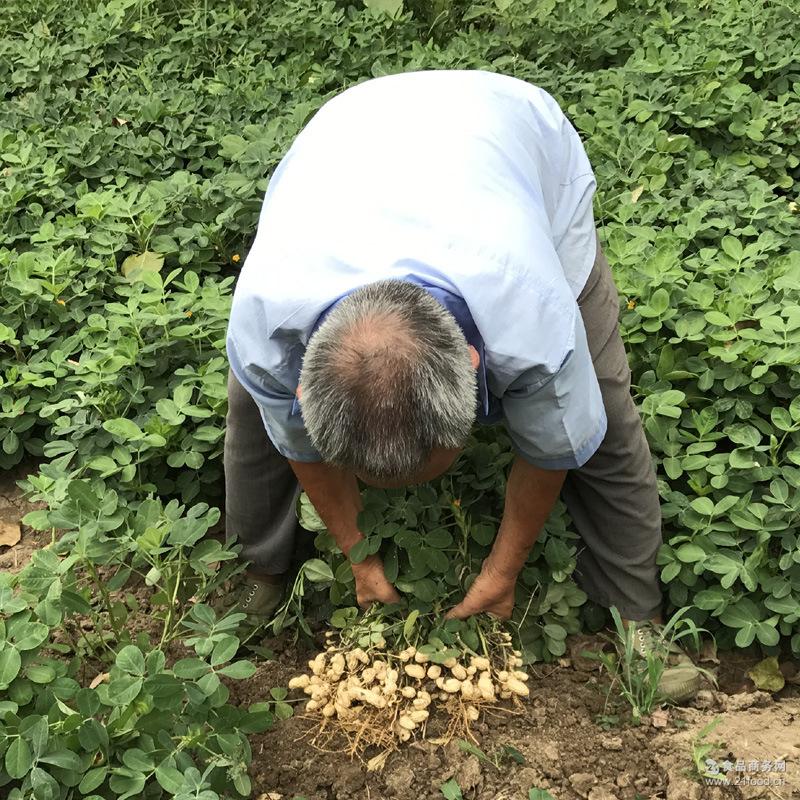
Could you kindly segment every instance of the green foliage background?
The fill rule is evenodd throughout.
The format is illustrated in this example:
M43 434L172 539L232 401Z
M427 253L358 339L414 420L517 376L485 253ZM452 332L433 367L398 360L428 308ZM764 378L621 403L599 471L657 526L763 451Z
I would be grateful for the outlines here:
M691 605L693 618L714 630L723 645L758 643L770 653L782 642L800 654L800 267L797 206L800 99L800 44L794 3L768 0L496 0L492 2L370 0L364 4L325 0L236 1L112 0L106 3L7 0L0 19L0 468L11 468L28 454L46 459L28 484L50 507L27 520L39 528L79 531L91 520L103 552L82 548L77 567L112 562L125 586L125 563L137 558L177 580L161 543L136 527L139 510L165 532L185 513L214 524L205 503L219 503L226 372L224 337L237 260L252 239L268 176L310 115L330 96L365 78L399 71L456 68L498 70L534 82L555 95L580 131L598 178L596 220L621 293L621 330L629 350L636 396L658 467L666 540L659 559L671 606ZM534 598L530 647L537 658L558 655L566 632L577 628L580 597L570 578L578 542L561 508L534 551L524 589ZM413 526L407 515L459 497L477 529L477 547L496 508L480 505L502 495L507 443L500 432L474 441L450 482L430 488L434 495L372 496L386 521ZM61 619L42 601L52 583L37 576L22 584L39 623L55 628ZM77 533L35 566L71 586L66 560ZM352 594L347 574L337 569L326 600L347 607ZM0 593L5 617L23 613L15 595ZM70 796L38 775L41 797ZM125 258L150 252L138 272L122 271ZM194 511L162 506L153 496L196 504Z

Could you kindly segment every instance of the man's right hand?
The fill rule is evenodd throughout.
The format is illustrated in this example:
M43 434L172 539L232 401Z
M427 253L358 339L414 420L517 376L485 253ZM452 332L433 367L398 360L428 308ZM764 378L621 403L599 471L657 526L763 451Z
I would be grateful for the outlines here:
M372 602L389 603L399 602L401 598L394 586L387 580L381 559L375 555L367 557L364 561L357 564L352 564L352 569L355 580L357 601L360 607L367 608Z
M352 472L321 462L297 462L289 459L290 465L326 527L344 554L348 555L352 547L364 538L357 525L357 516L362 507L360 492L356 478ZM358 604L365 609L371 602L391 603L400 601L400 595L385 576L381 559L373 554L358 564L351 564L355 579Z

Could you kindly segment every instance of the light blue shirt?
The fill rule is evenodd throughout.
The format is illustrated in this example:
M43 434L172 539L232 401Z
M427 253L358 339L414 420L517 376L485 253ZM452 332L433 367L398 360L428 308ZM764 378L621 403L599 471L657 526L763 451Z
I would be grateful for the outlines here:
M444 70L407 73L365 81L327 102L302 131L272 176L261 212L258 231L235 290L227 340L231 370L257 403L270 440L285 457L299 461L321 461L306 431L295 396L303 355L311 333L336 302L360 286L385 278L408 279L424 287L452 312L479 355L479 422L504 421L516 451L530 463L550 470L582 467L605 436L607 422L577 300L589 274L597 251L591 201L596 182L578 135L550 95L526 82L489 72Z

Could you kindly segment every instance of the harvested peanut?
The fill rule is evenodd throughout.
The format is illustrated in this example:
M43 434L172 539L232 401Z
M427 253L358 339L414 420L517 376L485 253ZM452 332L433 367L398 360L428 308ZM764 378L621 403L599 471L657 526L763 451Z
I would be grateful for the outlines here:
M421 680L425 678L425 670L423 666L419 664L406 664L404 668L405 673L411 677Z

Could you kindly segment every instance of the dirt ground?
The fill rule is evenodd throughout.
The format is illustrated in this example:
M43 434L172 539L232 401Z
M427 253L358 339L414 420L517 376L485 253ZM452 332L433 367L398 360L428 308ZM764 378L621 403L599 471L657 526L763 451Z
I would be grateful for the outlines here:
M435 800L442 800L441 785L454 777L466 800L528 800L530 789L546 789L557 800L713 800L717 798L800 798L800 691L790 685L776 696L753 690L745 673L757 658L752 654L722 654L718 672L721 689L703 691L691 706L657 713L638 727L630 725L624 709L613 697L607 700L607 682L594 663L578 657L529 668L531 696L516 713L495 713L480 720L474 731L481 749L496 765L464 752L455 741L444 747L424 742L410 743L389 756L382 771L370 772L365 765L328 745L329 752L320 751L310 743L318 729L318 721L304 716L302 711L273 730L252 738L254 793L256 800ZM310 653L290 646L280 652L281 643L275 643L276 660L262 664L254 678L236 685L235 693L241 702L255 702L267 697L269 687L287 684L289 678L303 670ZM728 786L708 786L694 771L693 752L705 743L714 745L701 759L732 762ZM508 744L524 756L524 765L498 756ZM577 653L591 640L588 636L572 643ZM702 729L717 718L721 721L702 738ZM775 762L785 762L785 771L776 771Z
M21 524L20 520L30 511L46 507L42 503L36 504L23 500L21 491L16 482L23 479L37 468L34 464L25 462L10 470L0 472L0 572L15 572L22 568L28 561L32 552L50 542L50 532L35 531ZM4 543L20 539L13 544Z
M441 785L453 778L459 784L465 800L528 800L530 789L545 789L557 800L716 800L720 798L800 800L800 685L790 684L776 696L756 691L746 672L761 657L753 651L718 654L708 654L703 665L717 674L719 688L703 690L690 706L656 713L637 727L631 725L625 707L607 692L607 681L595 662L581 657L580 652L599 642L598 637L573 637L568 657L553 665L536 665L529 669L531 697L515 710L497 710L483 716L474 727L475 738L486 759L464 752L454 740L447 745L413 741L388 756L382 769L370 772L363 761L347 757L344 740L334 738L322 749L312 741L319 730L318 719L306 717L298 703L296 716L253 738L253 800L442 800ZM266 642L276 655L274 660L262 662L252 679L231 683L234 701L248 704L269 699L269 688L286 685L291 677L303 671L315 651L280 640ZM16 531L23 516L38 505L24 501L16 484L31 466L0 474L0 532ZM51 536L20 526L21 540L12 546L0 546L0 571L17 571L28 561L31 552L49 542ZM694 756L701 765L710 757L727 772L728 786L712 786L697 775ZM516 760L502 753L508 745L519 751ZM783 660L790 676L800 666ZM704 734L703 729L717 719L716 727Z

